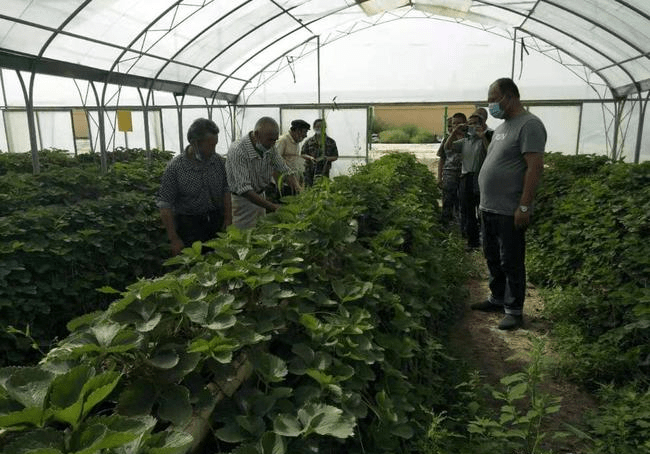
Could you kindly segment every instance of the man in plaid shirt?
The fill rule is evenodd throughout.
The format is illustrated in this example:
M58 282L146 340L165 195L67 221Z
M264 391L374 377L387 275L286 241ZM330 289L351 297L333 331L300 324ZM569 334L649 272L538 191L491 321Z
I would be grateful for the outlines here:
M326 122L322 119L316 119L313 124L314 135L308 139L302 147L301 154L306 159L304 179L306 187L314 184L316 177L320 176L329 177L329 174L332 162L338 159L338 150L335 141L326 134Z

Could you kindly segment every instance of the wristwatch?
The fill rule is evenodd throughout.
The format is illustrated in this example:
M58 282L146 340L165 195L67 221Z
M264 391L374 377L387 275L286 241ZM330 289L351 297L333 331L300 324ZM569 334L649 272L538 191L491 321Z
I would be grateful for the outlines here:
M529 208L529 207L524 205L520 205L519 208L522 213L524 213L528 212Z

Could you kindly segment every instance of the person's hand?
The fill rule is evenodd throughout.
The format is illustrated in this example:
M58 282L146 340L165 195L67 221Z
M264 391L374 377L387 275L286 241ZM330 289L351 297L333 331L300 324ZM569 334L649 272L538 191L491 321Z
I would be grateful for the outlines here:
M459 139L464 137L466 132L467 132L467 125L463 123L456 126L453 130L451 134L453 140L454 138Z
M523 213L518 207L514 215L514 220L515 228L518 229L523 229L527 228L530 222L530 210L525 213Z
M172 255L175 256L179 254L181 254L180 253L184 247L184 245L183 241L179 238L174 238L176 239L171 240L171 247Z

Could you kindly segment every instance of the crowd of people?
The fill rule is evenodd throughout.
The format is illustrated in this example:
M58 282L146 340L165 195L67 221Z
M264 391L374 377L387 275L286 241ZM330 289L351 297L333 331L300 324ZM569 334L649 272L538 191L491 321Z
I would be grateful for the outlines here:
M447 229L459 227L470 251L482 248L488 268L490 293L486 300L471 306L474 310L505 313L498 326L501 330L521 327L526 285L525 258L525 233L533 211L534 194L542 173L546 131L540 119L526 110L520 100L519 90L512 79L500 78L488 88L488 110L479 107L468 117L459 111L448 119L446 135L439 148L438 183L442 191L441 225ZM213 121L202 118L195 120L187 131L188 146L168 163L157 198L161 216L174 255L197 241L207 241L231 224L242 229L252 228L261 216L278 209L278 205L266 197L265 191L274 184L283 195L297 194L306 186L312 186L318 178L329 178L332 162L338 158L337 142L326 134L326 121L318 119L313 122L313 134L300 146L311 128L309 123L301 119L292 120L290 130L280 138L278 123L271 117L261 117L250 132L230 145L226 160L215 152L219 130ZM494 130L487 127L488 111L491 116L504 121Z
M329 178L331 163L339 157L336 142L326 134L326 123L322 118L313 122L314 135L308 139L299 150L299 145L311 128L308 122L300 119L294 120L288 133L279 138L279 125L272 117L262 117L256 123L253 130L230 145L225 159L215 152L218 141L219 129L212 120L201 118L194 120L187 132L188 144L183 151L169 162L163 175L157 201L163 223L170 242L173 256L197 241L208 241L232 224L241 229L253 228L260 216L278 209L278 205L267 198L265 192L276 184L283 195L298 194L305 185L312 186L318 178Z

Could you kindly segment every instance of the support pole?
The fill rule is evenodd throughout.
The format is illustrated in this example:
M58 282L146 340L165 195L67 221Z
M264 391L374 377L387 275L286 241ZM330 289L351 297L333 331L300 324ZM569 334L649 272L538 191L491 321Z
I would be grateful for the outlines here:
M174 94L174 98L176 105L178 124L179 142L180 152L182 153L184 149L183 129L182 116L182 106L184 95L180 94ZM178 96L182 97L181 98L180 104L178 100Z
M581 128L583 115L584 103L581 103L579 109L579 115L578 128L576 144L576 155L579 155L579 146L580 142Z
M638 164L640 160L640 156L643 134L647 104L650 97L650 90L646 96L645 101L642 98L641 90L638 92L639 98L639 122L637 130L637 134L635 150L634 157L634 163Z
M622 118L622 110L625 102L625 98L619 98L614 101L615 110L614 125L614 133L612 149L612 159L617 161L618 157L618 140L620 125Z
M102 173L107 173L107 156L105 134L105 109L102 102L100 100L97 90L93 81L89 81L93 90L96 100L98 111L98 121L100 148L100 167Z
M36 137L36 127L34 118L33 99L32 95L33 91L33 80L35 76L35 73L31 73L30 88L29 92L25 85L24 80L20 71L16 70L21 86L24 95L30 140L30 144L33 170L33 174L36 175L40 173L40 165L38 155L38 145Z
M514 80L515 63L516 55L517 32L517 28L514 29L513 46L512 51L511 72L511 79Z
M147 161L151 164L152 155L151 157L150 136L149 121L148 112L149 114L148 106L148 102L146 102L140 88L138 88L139 95L143 108L144 131L145 133L145 145Z

